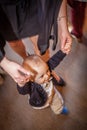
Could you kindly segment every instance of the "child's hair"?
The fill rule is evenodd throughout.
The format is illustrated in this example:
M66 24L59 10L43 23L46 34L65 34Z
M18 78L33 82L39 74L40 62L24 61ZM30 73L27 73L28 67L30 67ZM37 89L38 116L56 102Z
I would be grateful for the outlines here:
M24 61L22 65L25 69L30 71L31 73L30 77L30 81L34 81L37 74L37 72L34 68L34 66L39 66L42 61L43 61L40 56L36 55L33 54L33 55L28 56Z

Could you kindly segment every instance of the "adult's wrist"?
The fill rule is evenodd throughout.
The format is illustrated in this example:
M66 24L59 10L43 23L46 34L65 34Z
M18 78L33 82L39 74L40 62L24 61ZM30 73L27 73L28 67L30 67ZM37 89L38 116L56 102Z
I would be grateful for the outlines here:
M65 16L60 16L62 17L58 17L57 22L59 30L66 32L68 30L68 26L67 17Z
M61 16L60 15L57 19L57 22L59 22L64 19L67 19L67 16L65 15Z
M4 70L5 66L7 66L9 64L9 60L4 56L0 63L0 65Z

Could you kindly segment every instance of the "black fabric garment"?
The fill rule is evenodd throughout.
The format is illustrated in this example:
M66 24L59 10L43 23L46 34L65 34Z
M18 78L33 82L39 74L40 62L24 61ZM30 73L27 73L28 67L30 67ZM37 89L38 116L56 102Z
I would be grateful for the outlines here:
M22 0L20 4L20 2L17 4L10 4L12 5L8 4L2 5L1 3L0 8L0 15L1 19L0 26L1 29L0 32L5 40L9 41L21 39L26 37L33 36L39 33L40 27L38 22L37 11L37 0L36 1L34 5L34 0L30 0L32 1L28 3L28 6L26 5L27 3L25 5L24 2L25 0L24 1Z
M39 0L39 2L38 6L39 4L38 13L39 15L40 13L41 12L42 12L41 15L40 15L39 16L40 24L42 25L42 29L39 35L38 42L38 47L42 55L43 54L44 54L46 50L49 46L49 40L51 33L52 26L54 31L53 37L54 36L53 50L54 49L56 48L56 45L58 40L57 36L59 35L57 34L58 32L57 28L58 30L57 23L57 18L59 11L62 0L54 0L56 1L52 0L44 0L45 1L44 4L44 8L41 8L42 2L43 0ZM40 17L41 16L41 19Z
M51 70L55 69L60 63L64 58L66 56L65 52L64 54L60 49L57 53L56 51L56 55L55 53L47 62L48 65L50 69Z
M0 0L0 4L15 4L18 3L16 2L20 0L1 0Z
M23 3L23 5L28 3L30 1L28 0L0 0L0 4L5 5L16 5L20 3Z
M53 49L55 49L57 41L57 18L60 7L62 0L26 0L3 0L5 1L0 0L0 33L3 37L6 42L6 40L8 41L15 40L31 36L37 35L37 34L39 35L38 42L38 46L41 53L41 54L45 53L46 50L49 46L49 38L51 33L52 25L54 28L54 40Z
M36 83L30 82L29 82L24 85L26 86L21 87L17 85L17 89L20 94L24 95L29 94L30 98L29 99L30 106L31 105L35 107L40 107L44 105L47 100L47 94L43 88L42 87L42 86Z

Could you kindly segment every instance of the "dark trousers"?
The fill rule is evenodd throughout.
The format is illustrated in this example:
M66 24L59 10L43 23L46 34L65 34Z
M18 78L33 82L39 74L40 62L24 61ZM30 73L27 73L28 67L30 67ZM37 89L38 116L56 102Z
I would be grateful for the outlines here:
M72 7L71 10L71 17L73 29L73 33L75 33L77 37L78 38L82 37L83 33L83 29L85 14L86 2L82 2L74 0L68 0L68 4Z

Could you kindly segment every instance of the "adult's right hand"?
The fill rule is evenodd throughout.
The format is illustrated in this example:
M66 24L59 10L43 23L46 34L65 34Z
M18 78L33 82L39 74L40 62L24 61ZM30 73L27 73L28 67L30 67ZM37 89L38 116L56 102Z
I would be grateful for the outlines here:
M14 62L9 60L5 57L4 57L0 64L1 67L11 76L16 83L20 84L24 84L29 81L30 73L30 72L26 70L20 65Z

